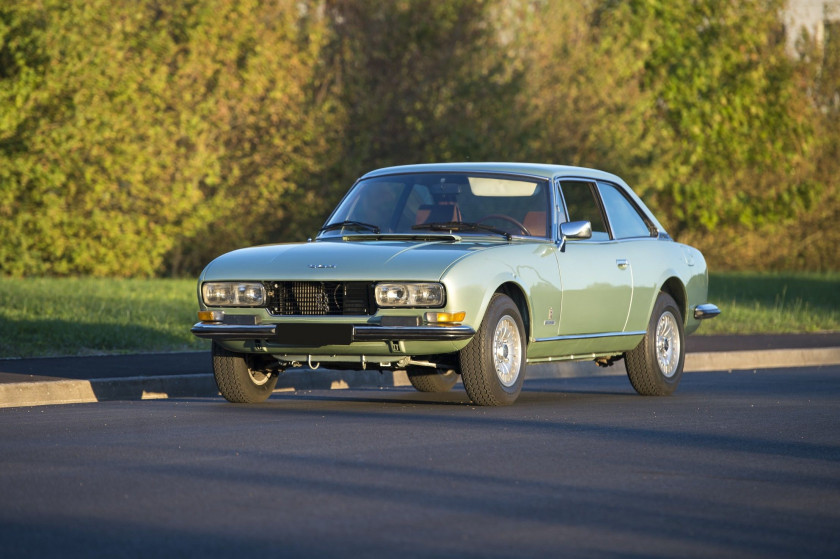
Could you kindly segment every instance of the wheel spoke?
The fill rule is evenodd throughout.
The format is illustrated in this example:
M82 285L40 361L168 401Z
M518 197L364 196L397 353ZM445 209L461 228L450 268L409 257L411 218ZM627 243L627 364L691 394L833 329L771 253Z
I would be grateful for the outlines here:
M657 360L660 370L664 376L669 378L675 374L677 370L681 353L681 342L677 326L676 319L673 314L669 312L664 312L657 323L655 338L655 344Z
M517 327L512 318L507 315L501 318L495 329L493 344L493 360L495 370L500 382L505 386L509 387L514 385L520 375L520 339Z

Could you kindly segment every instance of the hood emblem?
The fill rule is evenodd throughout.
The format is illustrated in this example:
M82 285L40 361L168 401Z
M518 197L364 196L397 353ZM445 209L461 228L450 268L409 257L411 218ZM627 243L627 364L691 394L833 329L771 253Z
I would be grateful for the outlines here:
M336 268L336 266L332 264L310 264L307 266L311 269L332 269Z

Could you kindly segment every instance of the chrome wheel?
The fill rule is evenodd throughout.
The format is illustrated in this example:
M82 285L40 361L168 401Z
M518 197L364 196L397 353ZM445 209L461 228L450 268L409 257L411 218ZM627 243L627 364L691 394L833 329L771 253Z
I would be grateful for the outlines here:
M655 342L655 348L657 360L660 370L665 377L670 378L675 374L678 368L681 352L681 342L676 317L670 312L666 311L660 317L656 327Z
M521 346L519 330L512 316L506 315L499 320L495 329L493 340L493 362L497 377L503 386L510 387L514 385L519 377L521 360L520 350Z

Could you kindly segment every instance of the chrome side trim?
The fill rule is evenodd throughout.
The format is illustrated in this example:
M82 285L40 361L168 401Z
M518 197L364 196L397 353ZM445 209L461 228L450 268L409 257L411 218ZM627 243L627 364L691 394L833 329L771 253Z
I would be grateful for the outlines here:
M589 339L602 338L622 337L644 335L646 331L636 331L632 332L612 332L592 334L576 335L570 335L547 338L536 339L535 342L559 341Z
M707 303L708 304L702 304L697 306L694 311L694 318L699 320L713 318L719 315L721 311L716 305Z

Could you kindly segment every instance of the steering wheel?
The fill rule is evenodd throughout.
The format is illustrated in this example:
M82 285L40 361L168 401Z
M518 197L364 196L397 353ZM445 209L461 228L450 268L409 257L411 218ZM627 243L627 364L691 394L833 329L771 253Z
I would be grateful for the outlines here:
M476 223L481 223L487 220L498 219L509 222L515 225L523 234L527 236L531 236L530 231L521 223L515 219L509 216L502 214L493 214L482 217Z

